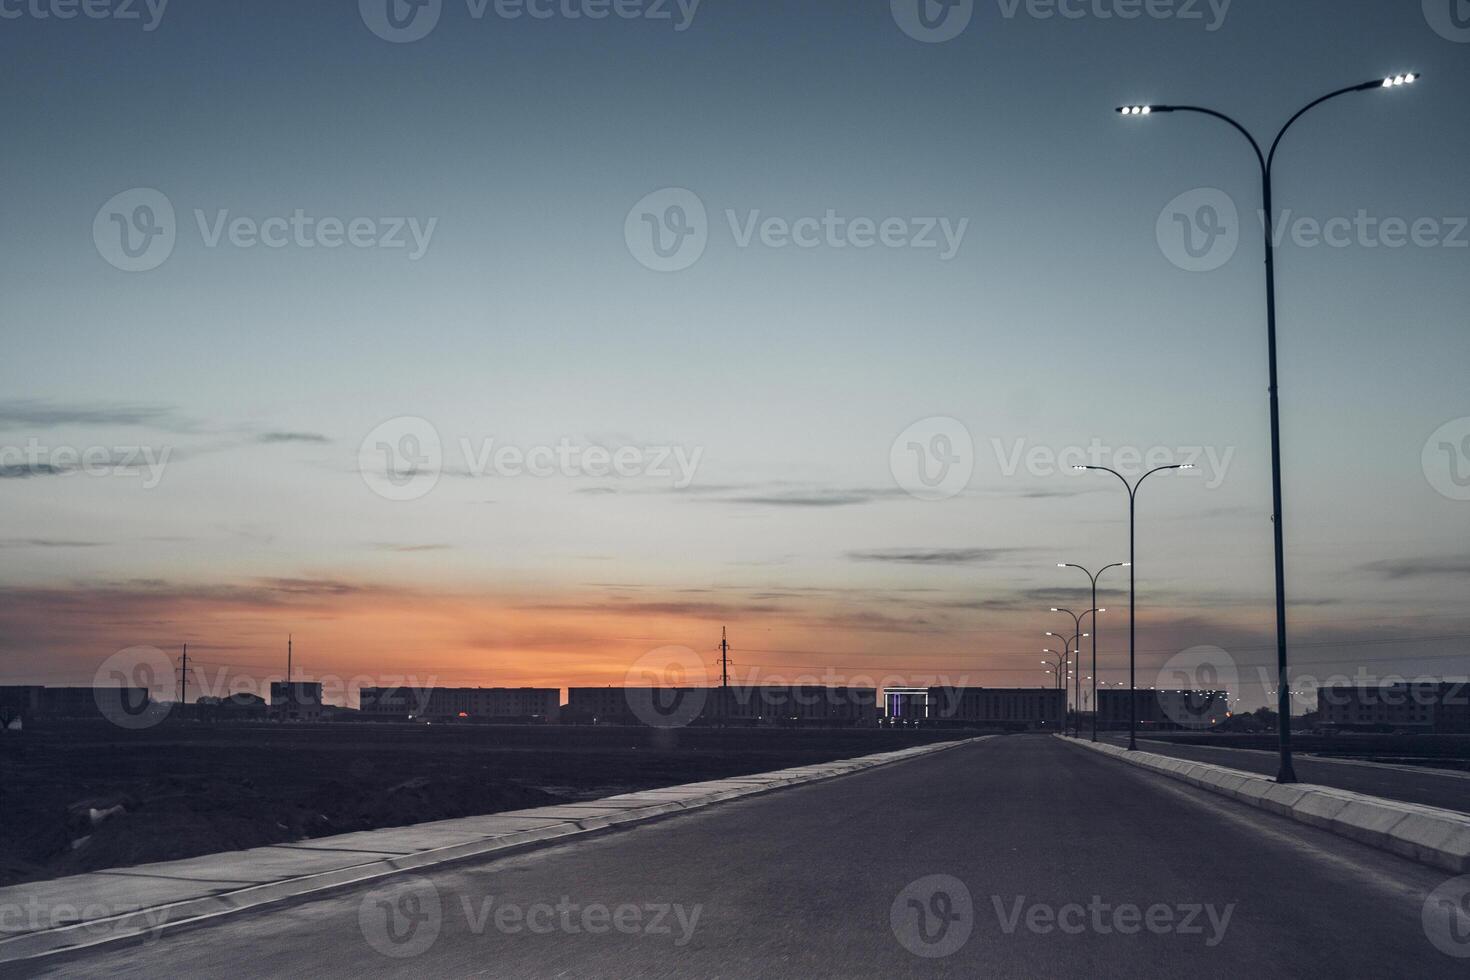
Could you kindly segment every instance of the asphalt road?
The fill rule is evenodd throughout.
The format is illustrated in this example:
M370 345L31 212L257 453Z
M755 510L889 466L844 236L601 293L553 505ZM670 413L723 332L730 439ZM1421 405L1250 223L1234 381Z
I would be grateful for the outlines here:
M359 977L393 974L433 977L1171 977L1466 977L1470 962L1439 951L1425 926L1426 897L1450 876L1144 772L1046 736L1011 736L945 752L925 759L727 804L537 852L407 877L310 901L224 917L213 924L167 931L147 945L115 946L26 968L27 975L246 977L266 976ZM1470 955L1470 930L1435 933L1452 948Z
M1299 782L1328 786L1402 801L1470 813L1470 773L1430 769L1407 765L1388 765L1363 761L1314 757L1296 751L1292 761ZM1277 752L1192 745L1140 738L1139 750L1275 776L1279 769ZM1120 745L1127 745L1127 734L1100 733L1099 738ZM1083 739L1090 735L1084 727Z

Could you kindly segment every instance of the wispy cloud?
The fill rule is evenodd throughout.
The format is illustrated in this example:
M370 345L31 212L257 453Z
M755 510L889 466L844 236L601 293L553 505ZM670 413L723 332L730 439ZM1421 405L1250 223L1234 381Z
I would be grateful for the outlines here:
M960 565L984 563L1013 552L1016 549L1004 549L972 547L968 548L890 549L846 552L846 557L852 561L892 563L916 565Z
M49 428L71 425L105 425L148 426L162 428L178 428L187 426L185 422L170 406L151 404L102 403L69 405L34 399L0 400L0 429L31 428Z
M451 550L453 545L442 543L406 544L377 543L372 546L378 550L396 553L413 553Z
M256 437L256 441L263 444L299 443L326 444L333 440L322 434L313 432L273 431L260 434Z
M0 548L89 548L106 546L106 542L48 538L11 538L9 539L0 539Z
M17 463L15 464L0 464L0 479L27 479L35 477L52 476L58 476L73 472L74 468L63 467L48 463Z
M1470 577L1470 556L1446 556L1442 557L1417 557L1379 560L1360 565L1361 569L1391 580L1433 577Z

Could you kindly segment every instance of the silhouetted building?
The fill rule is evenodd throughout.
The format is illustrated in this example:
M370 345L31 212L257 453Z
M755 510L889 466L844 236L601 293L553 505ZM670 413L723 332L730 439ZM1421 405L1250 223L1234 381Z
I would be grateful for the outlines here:
M1318 688L1318 724L1348 730L1370 730L1395 729L1415 731L1454 732L1470 732L1470 685L1465 682L1435 681L1407 681L1373 686L1344 685Z
M894 725L919 724L929 718L929 688L904 688L890 687L883 690L883 714L886 722Z
M18 717L23 723L33 720L88 720L142 713L153 704L149 691L143 688L95 687L51 687L40 685L0 686L0 724L6 724Z
M1016 730L1061 730L1065 720L1067 705L1067 693L1054 687L1022 688L942 687L928 688L927 701L928 717L931 723L947 725L961 723L967 726Z
M1207 729L1217 725L1231 714L1229 692L1222 690L1165 690L1141 689L1133 692L1137 706L1137 726L1141 729L1164 730L1194 730ZM1104 688L1098 691L1098 727L1102 729L1126 729L1130 726L1129 690Z
M876 725L877 717L877 689L817 685L731 685L727 687L616 687L568 688L567 716L581 723L632 725L716 725L847 727Z
M364 718L376 720L457 720L475 722L496 721L500 722L545 723L557 722L560 711L560 688L443 688L383 687L360 689L359 708Z
M270 714L273 720L295 722L312 722L321 720L324 713L322 701L322 686L320 682L276 681L270 684Z

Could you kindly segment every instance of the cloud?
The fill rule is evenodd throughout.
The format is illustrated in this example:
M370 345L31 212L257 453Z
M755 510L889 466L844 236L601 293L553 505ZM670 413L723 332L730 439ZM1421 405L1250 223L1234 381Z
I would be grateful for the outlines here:
M73 472L74 468L68 467L63 467L48 463L18 464L0 464L0 479L27 479L39 476L58 476Z
M105 546L107 542L44 538L12 538L0 540L0 547L7 548L88 548Z
M48 428L69 425L110 425L178 427L183 424L172 408L164 405L108 403L65 405L33 399L0 400L0 429L27 428Z
M924 565L959 565L985 563L1012 552L1016 549L970 548L905 549L887 549L847 552L846 557L853 561Z
M326 444L332 441L323 434L312 432L272 431L258 435L256 441L263 444L300 443Z
M1391 580L1433 577L1461 577L1470 576L1470 556L1452 557L1421 557L1379 560L1360 565L1361 569Z
M398 544L381 543L373 545L376 549L395 553L413 553L449 550L454 547L449 544L439 543L417 544Z

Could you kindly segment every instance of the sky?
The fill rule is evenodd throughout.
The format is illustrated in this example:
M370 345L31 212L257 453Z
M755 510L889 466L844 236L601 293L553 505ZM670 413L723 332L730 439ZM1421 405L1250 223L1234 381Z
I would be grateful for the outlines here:
M1469 210L1470 18L1462 3L1063 0L1058 2L912 0L403 2L256 3L0 0L6 153L0 155L0 670L9 683L89 684L116 651L152 646L174 659L186 642L200 671L189 696L282 671L289 633L300 678L502 686L621 685L652 650L684 646L708 669L727 626L738 680L1048 685L1041 652L1091 598L1077 569L1128 560L1127 493L1114 477L1068 466L1197 464L1151 477L1137 495L1138 683L1200 660L1233 670L1242 707L1267 703L1275 649L1260 174L1241 135L1202 114L1117 115L1116 105L1173 103L1217 107L1268 142L1294 109L1335 88L1414 70L1421 81L1337 98L1304 117L1283 141L1274 170L1289 619L1297 689L1335 677L1466 676L1470 573ZM1099 593L1099 678L1127 680L1127 577L1110 570Z

